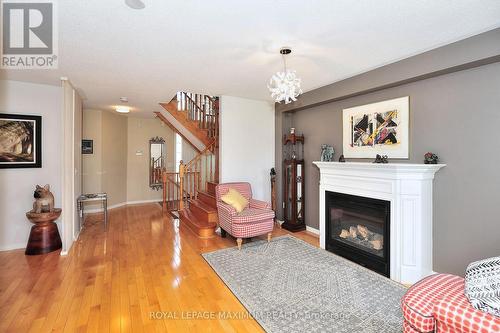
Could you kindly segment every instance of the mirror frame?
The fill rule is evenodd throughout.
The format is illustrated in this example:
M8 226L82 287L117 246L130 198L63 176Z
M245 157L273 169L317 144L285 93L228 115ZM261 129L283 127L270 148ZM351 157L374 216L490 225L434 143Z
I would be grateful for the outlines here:
M151 138L149 141L149 159L148 163L149 169L149 187L157 191L164 187L162 183L156 184L151 183L152 178L153 174L153 167L151 163L152 159L151 152L151 146L154 144L161 144L162 146L161 152L162 164L162 169L164 169L165 168L164 163L165 155L164 157L165 140L161 137L156 136L156 137Z

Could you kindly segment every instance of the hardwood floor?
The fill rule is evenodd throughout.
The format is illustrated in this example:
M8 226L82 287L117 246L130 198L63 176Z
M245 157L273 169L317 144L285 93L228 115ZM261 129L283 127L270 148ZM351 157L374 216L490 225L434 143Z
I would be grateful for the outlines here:
M61 257L58 252L36 256L24 256L24 250L0 252L0 332L166 332L262 332L260 326L252 319L204 319L188 320L188 316L215 316L224 311L235 314L244 314L246 310L199 254L237 245L233 237L200 240L188 229L177 225L169 214L163 214L158 204L136 206L129 206L110 210L108 231L104 233L102 224L95 216L88 219L79 239L73 246L68 256ZM293 234L317 246L319 238L305 231ZM272 236L286 234L285 230L276 228ZM164 317L159 319L152 318L152 312L157 317Z

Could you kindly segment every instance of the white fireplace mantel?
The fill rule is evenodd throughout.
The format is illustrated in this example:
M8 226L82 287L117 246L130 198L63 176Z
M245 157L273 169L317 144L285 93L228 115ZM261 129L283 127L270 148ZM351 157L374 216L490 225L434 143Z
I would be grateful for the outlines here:
M420 164L398 163L380 164L357 162L313 162L320 170L320 202L319 213L320 244L321 248L325 248L325 191L335 192L390 201L390 278L396 281L404 283L413 283L432 273L432 189L434 174L446 164Z

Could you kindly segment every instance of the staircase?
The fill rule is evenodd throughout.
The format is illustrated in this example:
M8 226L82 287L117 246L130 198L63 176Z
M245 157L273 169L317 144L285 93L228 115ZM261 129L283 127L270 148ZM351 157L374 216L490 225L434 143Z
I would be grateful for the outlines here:
M214 236L218 221L215 194L215 187L218 183L219 173L219 101L217 97L180 92L168 103L159 103L171 115L170 119L175 119L175 123L160 112L155 112L156 117L173 129L198 150L198 154L190 161L186 163L180 161L179 172L170 172L164 171L162 175L163 193L163 206L164 210L178 216L181 222L181 226L188 226L199 238L209 238ZM203 143L205 147L201 149L193 142L192 136ZM182 131L177 127L183 127ZM190 135L185 134L187 130Z

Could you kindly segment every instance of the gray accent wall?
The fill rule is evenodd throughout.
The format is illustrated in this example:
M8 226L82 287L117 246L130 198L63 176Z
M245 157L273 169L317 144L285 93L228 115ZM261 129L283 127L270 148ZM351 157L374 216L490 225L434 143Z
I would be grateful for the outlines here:
M320 159L320 145L324 143L332 145L336 149L335 160L342 154L342 109L404 96L410 96L410 160L390 160L394 162L422 163L424 154L429 151L436 153L447 166L438 172L434 181L433 246L434 271L463 275L468 263L483 258L500 255L500 151L500 62L402 85L310 108L302 111L289 114L277 112L277 136L287 131L290 126L296 127L296 132L305 134L306 225L318 229L319 217L319 170L311 163ZM281 138L276 137L277 147ZM275 149L278 155L282 150ZM276 162L282 158L278 156Z

